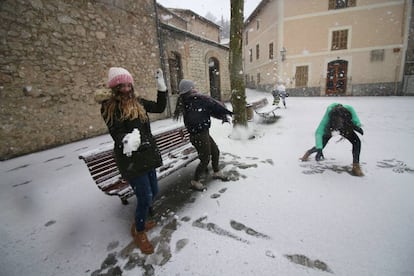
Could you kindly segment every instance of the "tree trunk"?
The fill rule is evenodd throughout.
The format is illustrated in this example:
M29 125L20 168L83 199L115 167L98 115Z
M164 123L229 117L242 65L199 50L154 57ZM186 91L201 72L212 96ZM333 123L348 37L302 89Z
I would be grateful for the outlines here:
M230 38L229 66L231 87L231 99L234 115L233 121L234 127L239 126L247 126L246 105L246 101L245 88L243 76L244 76L242 61L242 45L243 23L244 4L244 0L231 0L231 15Z

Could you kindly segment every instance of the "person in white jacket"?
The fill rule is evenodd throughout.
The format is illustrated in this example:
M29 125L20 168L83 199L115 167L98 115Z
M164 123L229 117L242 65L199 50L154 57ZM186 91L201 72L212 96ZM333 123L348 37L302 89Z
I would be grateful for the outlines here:
M288 95L286 92L286 88L283 82L279 82L276 88L276 90L279 96L282 100L282 102L285 108L286 108L286 102L285 98L289 96Z

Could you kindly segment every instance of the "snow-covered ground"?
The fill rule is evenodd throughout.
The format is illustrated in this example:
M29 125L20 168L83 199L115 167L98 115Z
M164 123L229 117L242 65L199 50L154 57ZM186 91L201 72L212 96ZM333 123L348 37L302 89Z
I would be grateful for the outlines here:
M211 132L221 151L223 170L233 177L233 181L223 182L215 180L208 181L208 190L203 193L189 191L188 184L197 161L160 182L161 194L155 206L159 226L148 234L156 246L156 252L150 256L144 256L133 246L129 231L136 203L132 198L129 205L122 205L119 199L105 195L94 184L83 161L77 159L79 154L111 141L110 137L106 135L1 162L0 207L0 275L140 275L390 275L414 275L414 152L412 144L414 140L414 97L326 97L304 98L288 97L286 109L279 109L280 120L272 124L263 123L256 116L249 126L257 138L245 141L228 139L233 127L215 120ZM349 175L352 159L350 142L334 136L324 150L326 161L316 162L313 155L309 162L301 162L298 158L314 144L314 132L328 105L334 101L353 105L363 125L361 163L365 176L360 178ZM266 96L271 101L270 95L248 89L248 101ZM171 119L153 122L153 130L171 126Z

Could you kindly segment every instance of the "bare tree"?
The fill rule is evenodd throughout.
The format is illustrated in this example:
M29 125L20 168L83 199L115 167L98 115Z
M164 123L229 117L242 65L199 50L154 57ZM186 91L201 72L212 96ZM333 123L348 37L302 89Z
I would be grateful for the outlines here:
M217 24L221 26L222 30L221 31L221 38L224 39L228 39L230 36L230 21L228 19L224 19L223 15L221 18L221 19Z
M209 20L215 23L218 21L216 17L209 11L205 14L205 15L204 17Z
M234 121L233 119L234 126L243 126L247 127L246 102L245 87L243 77L244 75L242 61L242 44L243 22L244 0L231 0L231 14L230 37L229 69L230 73L231 90L232 92L231 99L234 115Z

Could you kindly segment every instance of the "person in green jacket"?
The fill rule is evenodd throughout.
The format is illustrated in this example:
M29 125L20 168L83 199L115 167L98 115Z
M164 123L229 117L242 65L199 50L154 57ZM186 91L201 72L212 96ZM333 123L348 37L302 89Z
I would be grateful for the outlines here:
M323 150L332 136L332 131L339 131L340 135L350 141L352 145L353 164L352 171L353 175L358 176L362 176L364 175L360 167L359 160L361 148L361 142L356 132L360 133L362 136L364 132L361 127L361 123L353 107L348 105L344 105L337 103L331 103L328 107L315 133L315 146L308 150L301 159L303 161L307 161L310 155L316 152L316 161L320 161L324 159Z

